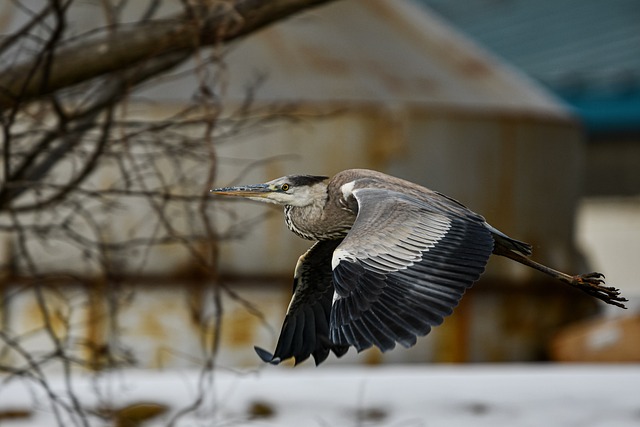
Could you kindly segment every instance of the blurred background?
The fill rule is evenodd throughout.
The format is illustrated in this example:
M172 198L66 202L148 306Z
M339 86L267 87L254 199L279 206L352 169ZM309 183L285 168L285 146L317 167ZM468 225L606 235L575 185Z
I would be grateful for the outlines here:
M0 4L0 100L2 157L0 199L0 376L0 424L17 410L2 405L2 388L23 381L48 398L53 423L90 425L93 417L111 421L122 415L105 399L101 411L87 409L72 386L73 380L140 368L151 375L173 370L198 371L195 398L168 419L171 426L184 413L198 411L214 368L246 372L260 367L252 346L273 348L291 295L292 273L298 257L311 245L286 230L280 209L246 202L212 200L207 191L212 187L262 182L294 172L329 176L348 168L372 168L413 181L458 199L506 234L534 245L534 259L570 274L598 270L630 300L626 311L610 307L506 259L492 259L480 281L467 293L453 315L414 347L383 354L374 349L324 362L336 366L446 363L563 362L638 362L640 358L640 284L634 267L640 258L640 7L635 1L405 0L275 1L271 2L147 0L56 1L24 0ZM66 384L60 393L50 386L53 380ZM150 405L150 418L165 410ZM296 370L314 367L309 361ZM258 404L253 412L269 411Z

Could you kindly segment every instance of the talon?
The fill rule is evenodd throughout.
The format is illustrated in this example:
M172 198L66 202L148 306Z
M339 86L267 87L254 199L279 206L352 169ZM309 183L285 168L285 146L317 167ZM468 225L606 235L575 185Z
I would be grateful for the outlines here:
M605 278L604 274L597 272L593 272L589 273L581 275L580 276L587 278L598 278L603 279Z
M629 301L620 295L620 290L614 287L604 286L605 282L603 274L595 272L573 276L572 285L580 289L588 294L601 300L608 304L614 305L622 308L626 308L623 303Z

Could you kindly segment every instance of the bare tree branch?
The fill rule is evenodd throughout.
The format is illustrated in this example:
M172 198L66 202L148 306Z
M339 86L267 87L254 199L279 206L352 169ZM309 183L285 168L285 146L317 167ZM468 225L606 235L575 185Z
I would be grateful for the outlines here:
M14 106L17 101L25 102L58 90L98 77L107 73L128 68L135 64L168 54L178 52L192 53L199 47L227 42L256 31L265 26L303 10L333 0L234 0L230 1L202 2L201 6L169 19L145 21L126 27L119 27L103 37L72 42L56 51L51 57L51 67L37 68L31 61L0 71L0 110Z
M33 167L33 163L44 151L59 134L51 132L44 136L39 144L14 172L8 176L0 193L0 209L9 204L25 190L47 174L50 169L58 163L65 153L78 144L84 134L95 126L98 118L103 109L120 101L130 88L176 65L186 58L185 54L179 52L149 61L125 72L106 82L101 91L87 108L75 115L74 120L64 125L73 129L68 129L57 148L48 152L46 158ZM85 168L65 188L48 200L25 206L12 207L18 211L25 211L38 209L61 199L69 191L76 188L93 170L107 140L108 131L104 128L103 136L95 151L91 161L87 163ZM24 185L6 185L15 182L24 181ZM104 122L110 126L111 118Z

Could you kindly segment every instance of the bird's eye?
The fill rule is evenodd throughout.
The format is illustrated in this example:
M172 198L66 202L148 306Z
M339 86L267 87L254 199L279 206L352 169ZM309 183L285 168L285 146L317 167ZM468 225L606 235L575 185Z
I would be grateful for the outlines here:
M286 192L287 191L290 189L290 185L286 183L285 183L281 185L281 190Z

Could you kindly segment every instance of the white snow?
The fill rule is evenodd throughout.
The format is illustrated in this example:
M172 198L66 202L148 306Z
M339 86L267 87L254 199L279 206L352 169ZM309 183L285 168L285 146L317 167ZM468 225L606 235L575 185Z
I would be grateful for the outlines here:
M204 402L200 409L177 420L176 426L274 426L285 427L366 426L511 427L528 426L635 427L640 426L640 365L411 365L375 368L359 367L266 367L254 372L239 373L216 371L204 383L213 384L212 388L205 387ZM198 394L198 372L121 371L92 380L86 377L74 383L74 390L84 404L95 407L102 401L111 401L116 407L141 401L163 403L171 407L168 413L144 424L148 426L167 426L176 411L192 403ZM35 408L35 415L27 420L0 420L1 427L34 426L56 426L45 395L32 386L27 387L22 379L7 383L0 383L0 410ZM250 419L248 409L255 404L266 405L274 411L270 417ZM63 378L56 378L51 383L56 390L64 390ZM94 419L91 425L105 425L104 421Z

